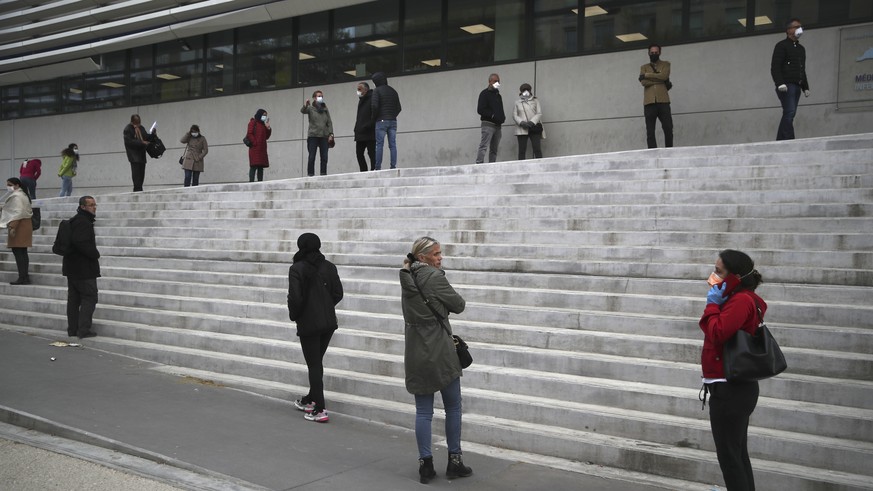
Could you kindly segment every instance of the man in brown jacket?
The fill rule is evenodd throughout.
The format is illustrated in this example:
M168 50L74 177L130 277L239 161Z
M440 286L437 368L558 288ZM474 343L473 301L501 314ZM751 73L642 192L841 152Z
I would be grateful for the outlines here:
M660 120L664 134L666 147L673 147L673 125L668 91L672 86L669 80L671 67L669 62L660 59L661 47L656 44L651 44L648 49L650 63L642 65L640 69L639 81L644 88L644 112L646 127L648 148L658 148L655 136L655 123L656 119Z

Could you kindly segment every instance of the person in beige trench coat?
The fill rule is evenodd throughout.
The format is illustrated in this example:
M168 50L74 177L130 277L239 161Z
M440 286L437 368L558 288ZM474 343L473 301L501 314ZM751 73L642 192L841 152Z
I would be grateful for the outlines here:
M8 240L7 245L12 251L15 258L18 271L18 279L9 284L15 285L25 285L31 283L29 276L29 261L27 249L32 246L33 231L31 218L33 213L30 200L21 187L21 182L19 178L12 177L8 179L6 184L9 194L4 203L0 217L0 228L6 228L8 232Z
M195 124L191 126L190 130L179 140L186 145L182 158L180 162L184 171L184 187L199 186L199 174L204 171L204 159L208 151L208 144L206 139L200 132L199 126Z

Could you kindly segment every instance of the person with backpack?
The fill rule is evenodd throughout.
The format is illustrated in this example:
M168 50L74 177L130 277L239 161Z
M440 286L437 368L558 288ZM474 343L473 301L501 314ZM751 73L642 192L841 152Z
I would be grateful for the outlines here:
M310 389L308 394L294 402L295 407L305 413L304 418L309 421L324 423L330 421L325 406L323 383L323 358L332 336L338 325L335 307L343 298L343 288L335 265L326 259L320 251L321 242L319 237L312 233L304 233L298 239L297 243L299 250L294 256L292 265L289 270L288 310L290 319L297 323L297 332L307 366Z
M94 227L96 216L96 200L91 196L82 196L80 200L76 215L60 225L53 251L63 256L62 274L67 278L68 289L67 308L67 332L69 336L76 336L81 339L96 336L92 329L92 320L98 299L97 278L101 276L99 262L100 254L96 246L96 238Z
M9 284L13 285L27 285L31 283L29 276L29 259L27 249L32 246L33 227L32 222L32 209L30 199L21 186L20 178L13 177L6 180L9 193L0 213L0 228L6 228L8 232L8 239L7 246L12 250L18 271L18 278Z
M131 172L133 184L133 191L138 192L143 190L143 185L147 159L146 154L146 150L149 145L151 137L142 126L139 114L133 114L130 119L130 123L123 129L123 139L127 157L131 167Z

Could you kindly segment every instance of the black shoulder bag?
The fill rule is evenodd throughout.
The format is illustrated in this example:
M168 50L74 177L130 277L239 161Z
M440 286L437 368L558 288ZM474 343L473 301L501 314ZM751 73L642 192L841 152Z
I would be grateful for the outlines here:
M754 335L750 334L742 329L724 343L723 358L725 377L729 382L747 382L756 381L772 377L781 373L787 369L787 364L781 349L764 322L761 310L756 299L756 307L758 315L759 325Z
M462 368L466 368L470 366L473 360L468 348L468 345L458 335L451 335L449 330L447 326L443 322L444 317L439 314L424 295L417 281L415 273L410 272L414 283L423 301L437 319L440 325L452 338L459 361Z

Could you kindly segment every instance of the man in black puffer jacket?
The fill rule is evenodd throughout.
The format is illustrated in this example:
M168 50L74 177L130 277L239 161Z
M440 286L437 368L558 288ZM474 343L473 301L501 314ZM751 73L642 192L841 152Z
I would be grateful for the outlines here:
M310 393L293 403L298 409L305 412L304 419L323 423L329 420L325 407L323 388L323 358L333 334L338 327L335 306L343 299L343 289L335 265L326 260L320 249L321 242L317 234L305 233L299 237L297 242L299 249L289 270L289 282L288 305L290 319L297 322L297 332L309 373Z
M397 149L396 145L397 117L402 109L399 96L395 89L388 85L387 76L382 72L378 72L373 75L373 81L375 86L371 100L372 113L375 123L376 139L375 170L381 170L385 137L387 133L390 152L390 168L395 169L397 165Z
M801 92L807 97L809 96L809 86L806 71L806 56L805 49L799 42L799 37L804 33L799 19L793 18L786 25L787 38L777 43L774 49L771 62L771 75L776 87L776 91L782 106L783 112L777 134L777 140L786 140L795 138L793 123Z

